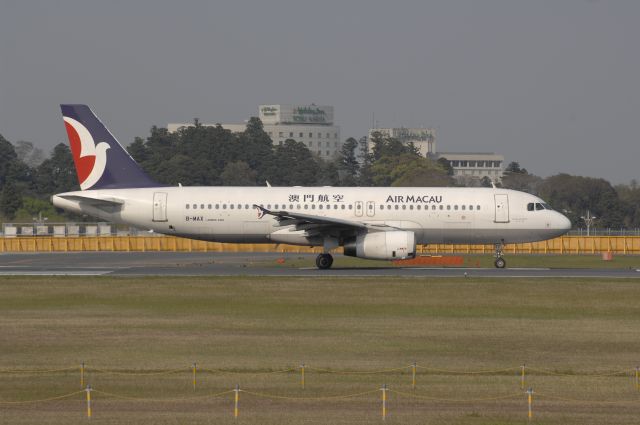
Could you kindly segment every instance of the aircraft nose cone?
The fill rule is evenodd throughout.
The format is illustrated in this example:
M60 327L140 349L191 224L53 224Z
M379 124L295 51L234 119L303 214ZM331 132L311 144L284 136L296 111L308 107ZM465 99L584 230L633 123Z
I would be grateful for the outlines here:
M572 225L570 220L565 216L562 214L558 213L558 216L556 222L557 229L562 231L562 235L570 230L571 230Z

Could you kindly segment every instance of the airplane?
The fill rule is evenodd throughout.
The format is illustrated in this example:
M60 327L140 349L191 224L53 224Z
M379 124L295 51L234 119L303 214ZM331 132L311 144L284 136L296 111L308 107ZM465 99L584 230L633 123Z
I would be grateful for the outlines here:
M329 269L333 263L332 250L342 246L346 256L378 260L410 259L416 257L416 244L493 244L495 248L495 268L505 268L503 246L508 243L534 242L564 235L571 227L570 221L538 197L527 193L499 188L425 187L272 187L268 184L264 187L197 187L169 186L157 183L145 173L87 105L64 104L61 108L81 190L52 195L54 206L75 213L93 216L103 220L125 224L163 234L206 241L261 244L286 244L323 247L323 252L316 257L316 264L319 269Z

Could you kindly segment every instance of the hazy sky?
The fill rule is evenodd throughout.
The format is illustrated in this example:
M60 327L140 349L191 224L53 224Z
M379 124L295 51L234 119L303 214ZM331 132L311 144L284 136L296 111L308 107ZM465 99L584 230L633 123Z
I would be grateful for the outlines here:
M616 184L640 177L640 1L553 0L455 1L227 1L1 1L0 6L0 133L11 141L28 140L47 150L66 139L58 105L62 103L88 103L123 144L128 145L135 136L147 137L150 127L200 118L203 122L240 122L257 112L257 105L267 103L312 103L333 105L343 138L366 136L374 112L378 126L437 126L439 151L497 152L542 176L563 172L606 178Z

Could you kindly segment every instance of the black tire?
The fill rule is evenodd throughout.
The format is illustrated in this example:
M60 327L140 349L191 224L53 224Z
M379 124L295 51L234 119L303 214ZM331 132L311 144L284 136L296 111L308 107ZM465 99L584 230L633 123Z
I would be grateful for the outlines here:
M327 269L328 269L332 266L333 260L332 256L329 254L321 254L317 256L316 260L316 264L318 268L322 270Z
M506 261L501 257L500 257L496 259L494 263L495 267L501 269L506 267Z

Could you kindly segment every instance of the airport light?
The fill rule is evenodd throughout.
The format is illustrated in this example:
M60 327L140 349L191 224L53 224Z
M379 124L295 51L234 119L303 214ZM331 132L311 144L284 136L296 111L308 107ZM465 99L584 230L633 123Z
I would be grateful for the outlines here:
M592 216L589 210L588 210L586 216L581 216L581 218L585 223L587 227L587 236L590 236L590 229L594 222L597 218L596 216Z

